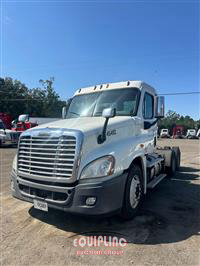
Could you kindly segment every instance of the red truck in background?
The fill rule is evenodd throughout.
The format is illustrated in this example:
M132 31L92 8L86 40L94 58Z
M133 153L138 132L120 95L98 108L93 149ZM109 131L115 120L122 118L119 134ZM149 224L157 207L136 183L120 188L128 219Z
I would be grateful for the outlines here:
M24 114L19 116L17 121L14 121L12 122L13 126L12 130L15 131L21 132L21 133L26 130L32 128L36 126L37 126L39 125L35 122L34 124L34 122L30 122L29 120L29 116L28 114Z
M184 132L184 126L181 125L177 125L173 127L172 133L172 137L177 139L178 138L182 139L183 138L185 137Z
M0 112L0 119L3 123L6 129L11 129L12 125L12 116L9 114Z

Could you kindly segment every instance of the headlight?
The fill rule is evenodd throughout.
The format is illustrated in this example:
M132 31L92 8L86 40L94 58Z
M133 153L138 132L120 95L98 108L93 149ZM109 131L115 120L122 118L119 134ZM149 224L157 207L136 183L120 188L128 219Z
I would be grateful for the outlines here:
M12 166L12 169L15 173L17 169L17 155L15 155Z
M103 177L108 176L113 174L114 170L114 165L115 161L113 156L109 155L110 156L105 156L98 159L88 164L83 170L81 174L81 179L86 178L90 178Z

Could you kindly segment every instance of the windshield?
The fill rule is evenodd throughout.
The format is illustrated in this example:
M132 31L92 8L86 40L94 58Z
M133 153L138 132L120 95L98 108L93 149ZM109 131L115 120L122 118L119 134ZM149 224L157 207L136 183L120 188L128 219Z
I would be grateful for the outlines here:
M129 89L121 89L105 91L87 94L80 95L73 98L71 103L67 114L67 118L85 117L100 116L102 115L102 111L106 108L113 107L111 108L116 108L116 116L126 116L135 115L137 110L137 106L139 98L140 92L137 88L131 88Z
M0 129L5 129L4 125L2 121L0 121Z

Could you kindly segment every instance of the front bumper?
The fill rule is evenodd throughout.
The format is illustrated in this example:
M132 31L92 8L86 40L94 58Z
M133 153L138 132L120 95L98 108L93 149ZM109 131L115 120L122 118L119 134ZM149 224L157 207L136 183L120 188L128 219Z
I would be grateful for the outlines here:
M92 215L104 215L117 212L122 208L125 186L127 177L126 173L115 177L109 178L99 178L87 180L82 180L76 185L72 187L56 188L52 186L48 186L48 192L47 191L47 186L42 184L30 183L30 179L29 182L18 177L16 173L12 172L11 178L12 182L12 195L17 198L26 201L33 203L33 200L36 199L42 200L48 203L48 207L58 209L63 211L77 214ZM53 200L49 198L42 197L42 192L48 193L57 193L59 191L67 194L67 198L63 201ZM87 197L96 197L96 203L92 206L86 205L86 201ZM29 189L27 194L27 190L22 191L22 186L29 184ZM34 191L40 191L40 193L34 193ZM29 194L31 190L33 193Z

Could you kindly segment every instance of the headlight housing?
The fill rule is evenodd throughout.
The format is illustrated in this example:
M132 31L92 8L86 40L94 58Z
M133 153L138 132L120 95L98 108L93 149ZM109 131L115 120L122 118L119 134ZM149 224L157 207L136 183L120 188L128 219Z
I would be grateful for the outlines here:
M88 164L83 170L81 174L81 179L88 178L104 177L107 176L112 175L114 171L114 167L115 161L114 157L112 155L108 155L97 159Z

